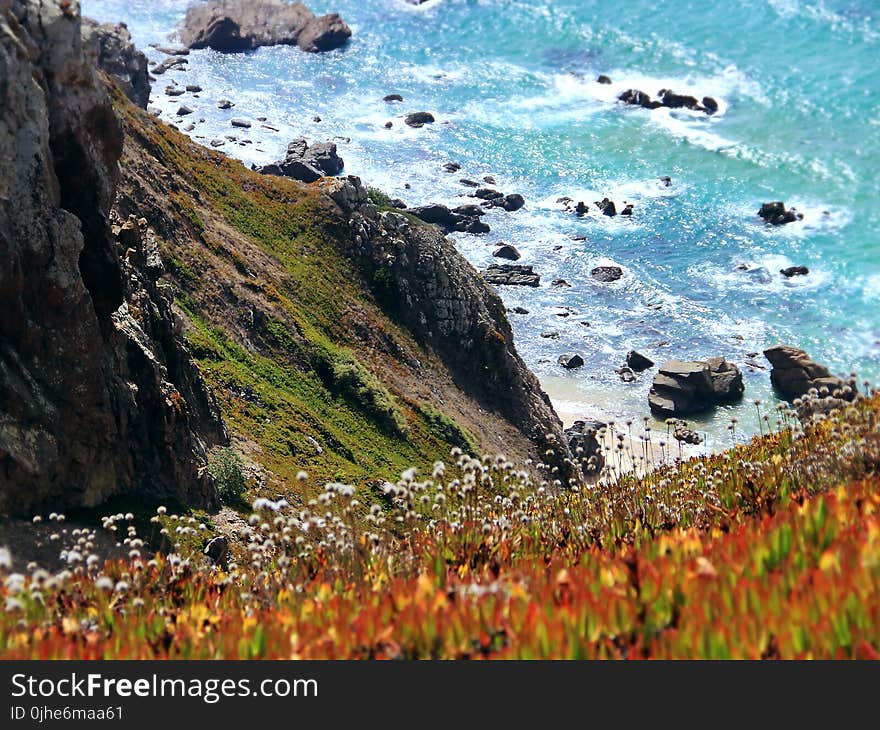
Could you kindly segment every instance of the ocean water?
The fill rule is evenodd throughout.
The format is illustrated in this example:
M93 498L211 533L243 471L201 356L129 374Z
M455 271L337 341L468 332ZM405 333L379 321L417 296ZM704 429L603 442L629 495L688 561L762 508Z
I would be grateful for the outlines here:
M746 400L694 421L714 448L730 444L728 422L735 415L741 437L759 429L755 398L772 409L769 371L745 364L751 354L779 341L800 346L842 375L854 371L876 383L880 369L880 8L876 0L742 0L735 4L693 0L633 0L625 4L584 0L434 0L418 8L393 0L310 0L314 12L339 12L355 32L346 49L318 56L281 46L238 55L193 52L187 72L167 72L154 83L153 104L169 122L182 102L195 109L193 136L251 164L276 160L293 137L336 141L350 173L410 204L470 202L459 179L493 175L501 191L523 193L528 205L516 213L492 212L486 218L493 231L485 236L453 234L459 248L477 268L489 264L498 242L513 243L542 276L541 289L501 288L506 305L526 307L528 315L510 314L518 348L565 416L588 415L621 420L646 416L650 375L625 385L614 372L629 349L638 349L656 361L724 356L744 367ZM84 13L102 20L124 21L152 60L163 58L147 44L168 43L189 2L176 0L84 0ZM615 103L616 94L629 87L655 94L662 88L716 98L722 107L714 117L685 110L642 110ZM803 222L769 228L755 215L762 201L783 200L804 213ZM592 202L605 197L636 205L633 218L597 216ZM593 282L589 270L605 263L621 266L625 276L613 285ZM578 219L555 202L563 195L588 202L594 213ZM405 112L432 111L439 122L416 130L402 124ZM203 92L171 99L163 93L170 81L203 86ZM555 363L561 352L580 352L587 366L568 373ZM260 116L274 128L232 129L230 118ZM787 280L778 271L789 264L807 265L811 275ZM461 172L449 175L441 167L450 160L462 164ZM405 96L401 105L381 101L390 92ZM220 97L236 101L230 112L217 109ZM571 288L551 288L556 278L566 278ZM613 85L596 84L597 74L609 75Z

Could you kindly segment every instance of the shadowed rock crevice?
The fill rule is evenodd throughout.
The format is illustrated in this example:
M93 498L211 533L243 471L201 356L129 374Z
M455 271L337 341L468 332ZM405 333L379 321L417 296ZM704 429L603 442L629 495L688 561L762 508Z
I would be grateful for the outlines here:
M0 148L5 152L0 172L0 391L0 512L28 514L40 509L93 506L117 494L136 494L143 499L168 499L201 506L216 503L216 488L202 473L207 446L227 439L218 412L183 346L174 340L170 301L157 282L161 271L150 263L148 232L135 222L110 226L110 211L118 176L124 136L93 54L87 53L76 5L0 0Z

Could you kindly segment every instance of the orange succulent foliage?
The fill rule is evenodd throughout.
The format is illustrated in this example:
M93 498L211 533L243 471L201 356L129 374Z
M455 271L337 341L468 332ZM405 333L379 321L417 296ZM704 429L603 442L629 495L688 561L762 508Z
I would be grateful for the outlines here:
M589 489L556 491L551 483L538 486L502 459L475 460L457 453L455 465L437 465L432 476L421 481L407 473L363 519L355 490L344 485L329 484L322 503L294 514L286 504L257 500L245 554L223 570L170 554L96 565L74 560L69 575L7 577L3 591L8 610L0 617L0 643L3 658L265 658L269 659L514 658L838 658L877 659L880 646L880 493L878 419L880 400L869 397L805 430L785 417L778 432L729 452L664 469L648 476L613 479ZM172 532L186 527L185 519L155 518ZM145 549L130 533L128 544Z

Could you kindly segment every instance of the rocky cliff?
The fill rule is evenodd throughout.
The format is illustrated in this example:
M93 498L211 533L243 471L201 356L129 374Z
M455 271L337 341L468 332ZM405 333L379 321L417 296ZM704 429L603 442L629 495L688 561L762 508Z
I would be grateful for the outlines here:
M83 32L75 4L0 0L0 148L9 159L0 174L0 512L28 513L46 507L98 504L117 493L203 506L216 504L216 488L204 474L207 449L232 437L259 489L265 485L297 502L308 498L295 477L301 468L321 478L372 486L411 466L427 468L454 447L552 463L563 478L569 473L559 422L535 379L517 356L501 301L436 228L375 208L356 179L319 181L311 185L252 172L222 154L202 148L131 103L126 64L111 56L100 62L116 79L97 73L94 42Z
M547 462L556 466L564 479L572 476L566 457L561 422L535 376L526 366L516 351L504 304L496 291L479 276L440 229L393 209L381 210L371 202L358 177L326 180L329 195L339 204L351 227L350 251L366 269L376 294L386 309L412 332L420 342L440 353L459 387L471 394L485 407L512 423L540 447Z
M132 491L207 505L215 501L216 490L201 474L206 444L225 439L218 412L185 349L174 335L169 300L160 283L161 265L152 254L150 237L136 220L112 227L109 216L118 176L124 136L107 92L83 44L77 2L0 0L0 200L0 512L29 512L45 505L94 505L115 494Z

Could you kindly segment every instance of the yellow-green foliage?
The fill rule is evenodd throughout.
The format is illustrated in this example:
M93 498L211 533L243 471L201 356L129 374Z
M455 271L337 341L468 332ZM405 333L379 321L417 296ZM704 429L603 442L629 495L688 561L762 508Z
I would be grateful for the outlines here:
M368 415L393 432L405 437L407 431L407 423L395 402L393 397L377 377L359 363L351 352L344 352L337 355L332 362L331 368L334 384L339 388L343 395L351 400Z

